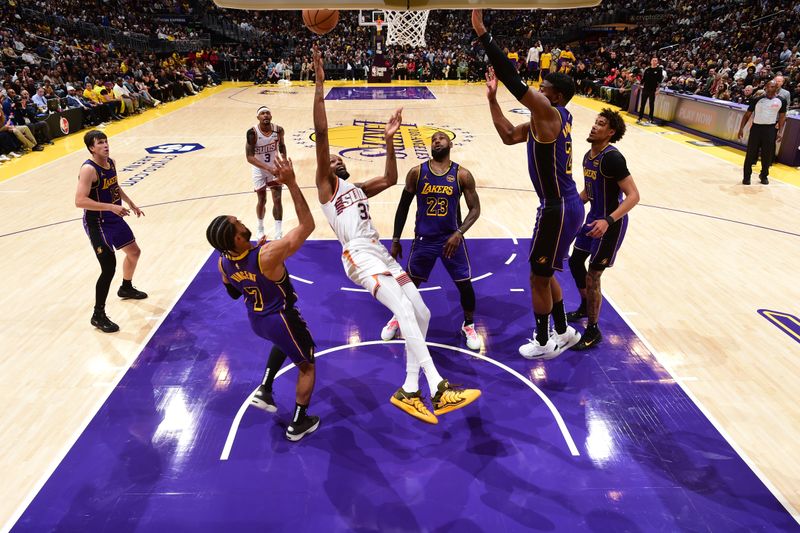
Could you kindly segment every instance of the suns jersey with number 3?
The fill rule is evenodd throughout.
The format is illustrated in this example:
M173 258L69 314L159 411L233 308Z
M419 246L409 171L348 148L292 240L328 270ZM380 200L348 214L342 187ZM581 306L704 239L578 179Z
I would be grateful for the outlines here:
M255 152L254 157L261 162L270 165L274 165L275 160L279 145L279 136L277 132L277 126L273 124L273 130L269 135L265 135L261 130L258 124L252 128L256 134ZM254 178L262 177L267 178L269 182L276 177L273 174L256 166L252 165L252 174Z
M529 175L540 201L550 201L573 197L579 195L572 174L572 141L571 137L572 121L572 115L566 108L555 106L561 120L561 126L555 141L548 143L543 143L536 139L533 131L529 128L527 144Z
M337 177L336 188L332 198L329 202L322 204L322 210L340 243L345 246L353 239L379 239L378 233L372 223L369 213L369 205L367 197L363 190Z

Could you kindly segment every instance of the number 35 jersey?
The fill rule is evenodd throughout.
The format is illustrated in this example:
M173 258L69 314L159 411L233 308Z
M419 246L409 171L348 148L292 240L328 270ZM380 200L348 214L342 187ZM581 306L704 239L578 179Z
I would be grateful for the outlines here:
M368 239L378 241L379 235L372 223L369 212L369 205L367 197L362 189L337 177L336 186L332 197L329 202L322 204L322 210L340 243L345 247L352 241L356 239Z
M262 246L252 249L237 257L221 256L219 262L221 268L231 285L243 294L248 313L252 315L267 315L281 312L293 307L297 300L297 296L291 283L287 269L282 279L278 281L272 281L261 272L259 260L259 256Z
M415 235L430 237L449 235L453 234L461 224L459 206L461 193L457 179L459 167L457 163L451 162L449 169L442 175L437 174L430 168L429 161L420 165L420 171L416 188L417 210L415 229Z

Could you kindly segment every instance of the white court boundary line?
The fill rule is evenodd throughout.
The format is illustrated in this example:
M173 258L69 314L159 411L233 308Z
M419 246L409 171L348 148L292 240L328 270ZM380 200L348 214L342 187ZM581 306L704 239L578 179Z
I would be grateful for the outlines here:
M452 350L477 358L501 368L521 381L537 394L551 412L564 438L572 456L580 456L578 449L562 417L553 403L536 385L524 376L501 362L481 354L458 347L434 342L425 342L428 346ZM256 388L243 402L233 420L220 457L221 462L228 460L240 424L247 407L251 405L250 400ZM392 341L367 341L358 343L341 345L324 350L315 354L315 358L334 352L346 349L375 345L394 344L405 344L406 341L394 340ZM284 367L276 375L276 379L296 366L293 363Z
M289 277L292 279L309 285L314 284L314 282L309 280L304 279L290 274Z
M86 412L90 413L79 427L68 440L49 467L0 530L0 533L8 533L41 490L50 478L80 437L119 384L134 362L138 360L146 346L183 296L187 289L196 278L205 263L209 260L210 255L205 255L194 271L194 275L188 278L185 284L157 322L139 345L134 357L127 366L119 370L117 375L108 388L107 392L98 402L94 408Z
M771 492L791 516L800 524L800 515L781 492L767 478L738 444L732 438L691 391L684 384L685 380L679 377L669 364L662 359L652 345L626 316L608 295L604 293L603 296L636 336L654 356L654 357L670 375L686 395L720 434L759 479Z

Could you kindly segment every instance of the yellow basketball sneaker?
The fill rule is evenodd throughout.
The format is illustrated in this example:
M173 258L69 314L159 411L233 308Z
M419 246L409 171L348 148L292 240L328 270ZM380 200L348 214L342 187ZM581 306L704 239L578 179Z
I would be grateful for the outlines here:
M476 400L481 395L481 391L477 389L462 389L452 385L445 379L440 382L437 388L437 393L432 399L435 415L440 415L462 408Z
M412 393L405 392L401 386L397 391L390 399L391 403L412 416L431 424L438 424L438 420L428 409L422 400L420 391Z

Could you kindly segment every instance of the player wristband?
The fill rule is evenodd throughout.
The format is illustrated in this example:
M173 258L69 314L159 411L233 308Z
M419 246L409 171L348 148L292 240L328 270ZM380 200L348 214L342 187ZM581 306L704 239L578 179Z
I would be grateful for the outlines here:
M456 231L461 234L462 238L464 236L464 232L461 228L457 228L457 230Z
M610 214L609 216L605 217L605 220L609 226L609 227L613 225L616 221L614 219Z
M400 242L400 238L392 238L392 242L394 243L398 243Z

